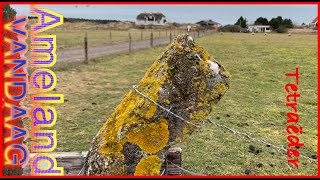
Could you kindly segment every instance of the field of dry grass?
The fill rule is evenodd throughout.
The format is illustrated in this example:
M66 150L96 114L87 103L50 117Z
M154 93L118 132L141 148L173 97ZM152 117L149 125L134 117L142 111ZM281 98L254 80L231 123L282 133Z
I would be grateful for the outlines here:
M130 22L113 22L105 24L99 24L92 22L66 22L57 28L52 29L46 32L48 34L52 34L57 36L57 42L58 50L64 50L68 49L84 47L84 38L87 33L88 40L88 46L92 47L109 44L121 43L129 41L129 33L131 36L131 41L150 40L152 31L154 39L161 38L167 38L170 36L170 32L173 36L186 31L187 24L183 24L179 27L175 27L169 24L165 26L153 27L153 29L147 28L139 28L134 26L134 23ZM32 24L36 23L36 19L30 19L27 28ZM26 42L30 43L28 38ZM198 25L193 25L191 26L195 27Z
M288 33L295 34L317 34L318 31L313 29L307 28L305 29L290 29L289 28Z

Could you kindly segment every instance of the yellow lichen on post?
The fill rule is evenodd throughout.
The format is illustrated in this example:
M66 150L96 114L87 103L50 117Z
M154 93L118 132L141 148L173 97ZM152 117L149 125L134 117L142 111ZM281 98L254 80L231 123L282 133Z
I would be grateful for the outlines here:
M213 96L216 97L220 95L225 93L226 91L226 86L223 84L216 84L214 87L213 91L212 92Z
M128 130L128 127L141 121L146 121L153 117L154 114L157 109L156 105L153 104L142 97L138 95L131 90L129 93L115 110L113 113L100 130L102 132L104 132L104 144L99 147L99 152L105 154L120 152L122 148L121 144L123 144L128 141L129 143L130 138L123 139L125 136L125 132L122 138L121 133ZM146 74L139 84L139 88L146 93L149 97L155 101L159 100L158 99L158 92L166 77L165 75L160 76L155 78L157 71L158 73L159 68L163 68L163 71L165 71L167 66L163 63L160 63L158 59L152 66ZM135 114L138 114L144 118L138 117ZM107 131L104 129L110 129Z
M155 155L153 155L146 158L142 158L138 164L137 163L136 169L134 175L137 176L152 176L159 175L161 167L161 161L159 157Z
M145 125L144 127L138 130L127 135L128 141L134 143L135 143L145 152L151 154L157 153L160 150L167 144L169 137L169 133L167 121L165 119L161 119L161 120L156 122Z

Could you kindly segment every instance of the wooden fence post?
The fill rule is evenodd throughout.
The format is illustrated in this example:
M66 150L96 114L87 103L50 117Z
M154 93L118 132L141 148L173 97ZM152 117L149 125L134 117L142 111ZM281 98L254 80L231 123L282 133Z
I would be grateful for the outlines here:
M63 167L64 167L65 175L71 175L75 176L78 175L82 168L84 164L84 162L88 152L84 151L82 152L55 152L51 154L56 158L56 159L59 165ZM177 167L182 167L182 152L181 148L170 148L167 153L166 161L162 164L160 172L164 172L162 171L165 170L165 175L177 176L182 175L182 171ZM22 172L18 174L20 175L30 175L31 170L30 163L28 163L25 167L21 169ZM37 153L30 153L30 158L33 158L36 154Z
M172 41L172 34L170 30L170 44Z
M182 165L182 149L180 148L170 148L167 155L164 163L162 164L160 172L166 171L164 173L164 175L175 176L180 176L182 175L182 171L179 167L183 166Z
M200 32L201 31L197 30L197 36L200 37Z
M84 40L84 44L85 58L84 62L87 64L88 64L88 44L87 35L87 31L85 34Z
M153 47L153 32L151 32L150 39L150 46Z
M110 30L109 36L110 42L112 39L112 34Z
M143 31L141 31L141 40L143 40Z
M131 52L131 41L132 43L131 39L131 35L129 31L129 52Z

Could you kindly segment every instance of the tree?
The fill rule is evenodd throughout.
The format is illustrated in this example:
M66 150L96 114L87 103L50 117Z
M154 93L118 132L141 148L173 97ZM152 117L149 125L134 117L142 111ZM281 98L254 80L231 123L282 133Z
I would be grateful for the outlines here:
M246 28L247 26L247 19L242 17L242 15L237 21L235 24L236 25L240 25L241 28Z
M16 16L16 12L12 7L11 9L10 5L3 5L2 14L3 19L2 17L3 22L7 21L14 18Z
M291 19L283 19L281 18L283 17L279 16L275 18L273 18L271 19L269 23L269 24L273 30L280 33L284 33L287 32L287 28L293 28L294 26Z
M286 27L287 28L293 28L293 24L291 19L284 19L282 25Z
M281 25L283 24L283 20L281 16L276 17L278 18L272 18L269 23L269 24L272 28L273 29L275 30L276 29Z
M269 25L269 22L267 18L259 17L259 19L258 17L254 23L256 25Z

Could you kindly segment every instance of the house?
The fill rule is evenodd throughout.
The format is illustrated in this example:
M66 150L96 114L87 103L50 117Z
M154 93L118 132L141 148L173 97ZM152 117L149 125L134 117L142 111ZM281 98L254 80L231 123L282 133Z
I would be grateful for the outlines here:
M250 32L271 32L270 26L268 25L249 25L247 30Z
M203 20L196 23L197 24L198 24L203 27L208 27L216 29L222 26L221 24L211 20L211 19L207 20Z
M140 13L136 18L136 25L166 25L164 24L168 21L166 21L166 17L161 13Z
M318 28L318 17L316 17L310 24L310 28Z

